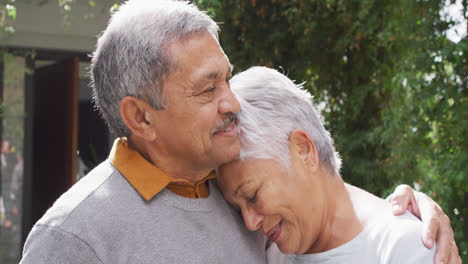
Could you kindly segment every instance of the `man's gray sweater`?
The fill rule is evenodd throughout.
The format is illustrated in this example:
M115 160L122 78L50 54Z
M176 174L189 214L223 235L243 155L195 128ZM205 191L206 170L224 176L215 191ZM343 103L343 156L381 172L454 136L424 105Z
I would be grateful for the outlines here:
M166 189L162 191L149 201L145 201L109 161L105 161L92 171L58 199L55 203L35 225L28 237L24 247L22 263L46 263L50 264L67 263L234 263L265 263L265 253L261 234L249 232L245 228L238 214L227 205L214 184L210 183L210 194L208 198L192 199L179 196Z

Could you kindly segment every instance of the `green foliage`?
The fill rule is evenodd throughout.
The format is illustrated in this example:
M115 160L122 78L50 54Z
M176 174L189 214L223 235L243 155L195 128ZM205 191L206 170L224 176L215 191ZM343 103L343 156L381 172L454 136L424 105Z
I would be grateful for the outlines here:
M468 234L466 222L468 218L468 204L464 203L468 192L466 163L468 164L466 136L467 132L468 42L466 37L457 44L450 42L443 32L454 23L442 20L440 12L444 4L440 1L371 0L352 1L338 0L305 1L301 0L282 1L242 0L197 0L197 4L212 14L221 27L221 43L237 71L244 70L253 65L265 65L276 68L282 68L289 77L299 82L306 81L305 87L315 96L316 102L323 102L327 104L322 112L344 162L342 176L346 181L382 196L389 194L397 184L405 183L414 186L418 186L440 204L451 219L463 260L468 261ZM463 1L463 14L467 15L467 2Z
M7 4L6 6L5 4L5 8L9 17L11 17L14 21L16 18L16 7L12 5Z
M25 110L24 83L24 77L25 73L29 73L25 66L24 57L9 53L1 50L1 56L3 60L4 72L3 89L3 101L0 107L0 119L2 122L2 140L6 140L9 142L13 152L18 152L21 156L23 152L24 134L24 119L26 115Z
M0 34L0 38L10 35L15 33L15 29L13 25L13 24L16 19L16 8L14 5L14 0L6 0L8 1L2 0L4 1L0 1L0 27L1 31Z
M15 33L15 28L14 23L16 19L17 10L15 4L16 0L0 0L0 30L4 32L3 36L0 31L0 42L2 37L7 37ZM95 17L95 12L97 7L97 3L100 3L102 8L97 11L102 12L104 9L111 13L116 10L121 2L125 0L99 0L101 1L88 0L89 13L85 15L85 19ZM58 0L52 2L57 2L57 4L60 9L61 14L63 18L63 25L65 29L69 27L71 22L73 6L77 4L78 0ZM52 0L23 0L24 3L37 5L38 6L42 6L47 4Z

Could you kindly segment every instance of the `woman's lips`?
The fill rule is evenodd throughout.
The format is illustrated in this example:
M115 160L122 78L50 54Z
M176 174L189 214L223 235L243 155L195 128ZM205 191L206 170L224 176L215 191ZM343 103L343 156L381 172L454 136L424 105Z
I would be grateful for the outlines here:
M281 233L281 221L271 229L265 235L267 238L273 242L276 242L278 239Z

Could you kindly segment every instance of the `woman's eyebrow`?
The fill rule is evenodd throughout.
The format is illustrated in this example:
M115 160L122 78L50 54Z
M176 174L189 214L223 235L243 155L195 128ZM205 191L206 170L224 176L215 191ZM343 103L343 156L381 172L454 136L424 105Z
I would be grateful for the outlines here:
M239 184L235 190L233 194L234 197L238 197L239 193L239 191L241 188L242 187L245 185L250 183L251 182L253 181L251 179L246 182Z

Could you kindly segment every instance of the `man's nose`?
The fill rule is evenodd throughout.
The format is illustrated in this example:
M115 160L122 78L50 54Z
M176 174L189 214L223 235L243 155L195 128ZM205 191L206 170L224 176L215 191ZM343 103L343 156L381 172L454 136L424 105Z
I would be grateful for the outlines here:
M236 113L240 110L240 106L239 102L235 96L232 92L228 84L227 83L223 89L223 94L219 103L218 110L220 114L225 114L230 112L232 113Z
M263 215L256 212L255 210L251 209L243 209L242 212L243 217L245 225L249 231L255 231L259 229L263 220L264 220L264 216Z

